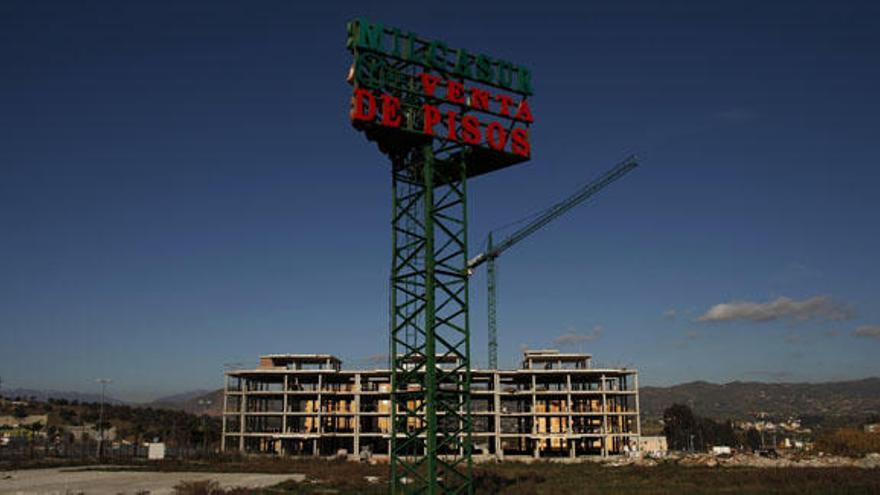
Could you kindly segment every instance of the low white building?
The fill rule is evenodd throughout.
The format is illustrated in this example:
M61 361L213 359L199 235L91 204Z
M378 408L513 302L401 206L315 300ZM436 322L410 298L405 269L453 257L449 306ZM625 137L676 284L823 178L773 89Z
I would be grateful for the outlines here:
M712 449L712 453L715 455L728 455L732 454L732 450L731 447L727 446L713 446Z
M163 460L165 457L165 444L160 442L154 443L147 443L147 456L149 460Z

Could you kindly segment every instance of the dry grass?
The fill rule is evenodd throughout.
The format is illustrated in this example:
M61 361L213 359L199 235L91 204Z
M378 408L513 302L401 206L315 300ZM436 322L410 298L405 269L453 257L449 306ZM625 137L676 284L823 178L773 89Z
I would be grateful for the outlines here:
M221 488L217 482L205 480L206 481L181 482L173 488L176 495L246 495L254 492L250 490L243 488L233 488L225 489Z
M783 469L682 467L674 465L663 465L655 467L637 467L633 466L613 468L589 464L571 465L538 464L528 465L510 463L475 471L479 493L520 494L642 494L796 494L800 495L880 493L880 470L863 470L855 468L787 468ZM481 483L481 478L501 478L501 482Z
M780 469L684 467L670 464L653 467L607 467L595 464L516 463L478 465L475 469L475 486L477 494L528 495L620 494L625 495L697 494L794 495L880 494L880 469L868 470L854 468L784 468ZM370 465L340 461L307 460L252 459L204 467L205 471L301 473L317 483L286 482L262 493L320 493L328 490L341 494L379 494L387 492L387 465ZM194 470L192 465L165 465L163 470ZM367 483L364 476L378 476L382 482L375 484ZM240 492L186 492L210 495Z
M577 464L533 463L478 464L474 470L476 494L557 495L591 494L648 495L674 494L821 495L880 494L880 469L836 468L727 468L685 467L672 464L662 464L655 467L624 466L610 467L589 463ZM248 491L237 489L224 490L209 483L179 485L176 492L182 495L235 495L246 493L276 494L281 493L313 494L324 493L379 495L387 492L388 466L316 459L296 459L233 457L200 461L167 461L139 466L143 469L169 472L182 471L295 474L304 474L308 481L304 483L289 481L266 490ZM367 483L365 476L378 476L380 483ZM138 469L135 465L110 469Z
M861 456L873 452L880 452L880 434L876 433L868 433L861 430L843 428L821 435L816 442L816 446L817 450L838 455L851 456Z

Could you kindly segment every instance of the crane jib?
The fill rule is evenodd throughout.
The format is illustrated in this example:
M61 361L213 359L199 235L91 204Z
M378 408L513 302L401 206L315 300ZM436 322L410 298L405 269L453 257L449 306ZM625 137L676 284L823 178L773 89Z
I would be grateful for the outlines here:
M488 260L500 256L503 252L579 204L600 191L638 166L638 160L634 157L629 157L608 171L596 180L589 183L572 195L547 209L532 221L483 253L479 253L468 261L467 267L470 274L474 269Z

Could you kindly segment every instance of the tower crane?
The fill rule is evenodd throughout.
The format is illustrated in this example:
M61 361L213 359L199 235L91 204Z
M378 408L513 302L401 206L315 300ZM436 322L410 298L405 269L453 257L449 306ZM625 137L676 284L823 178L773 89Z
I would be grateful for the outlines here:
M467 264L468 273L472 274L477 267L486 262L487 268L488 333L489 369L497 369L497 330L496 307L496 277L495 260L505 251L532 234L622 177L638 166L638 161L634 156L630 156L605 173L597 179L587 184L570 196L539 213L535 218L503 240L494 245L491 231L487 237L487 247L485 251L478 254L469 260Z

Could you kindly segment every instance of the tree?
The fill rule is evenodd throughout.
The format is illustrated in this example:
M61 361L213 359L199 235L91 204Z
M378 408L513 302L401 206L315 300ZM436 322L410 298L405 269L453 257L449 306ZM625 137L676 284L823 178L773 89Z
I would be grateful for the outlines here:
M757 429L751 428L746 432L745 439L745 443L752 451L756 451L762 448L761 440L761 436Z
M673 450L688 450L691 446L690 439L692 435L697 435L697 420L692 411L687 405L679 404L674 404L666 409L663 414L664 432L669 448Z
M59 413L59 417L66 423L72 424L73 420L76 416L76 412L70 409L64 408Z
M31 441L33 442L35 439L37 433L43 429L43 425L42 423L38 421L29 425L28 428L30 430L31 434Z
M14 408L13 412L13 416L17 418L18 420L22 420L28 416L28 412L23 406L19 405Z
M664 431L670 449L677 450L687 450L694 449L700 451L706 450L711 446L718 446L722 445L733 447L738 445L737 438L733 425L730 421L719 423L711 419L698 416L686 405L674 404L665 410L663 415Z

